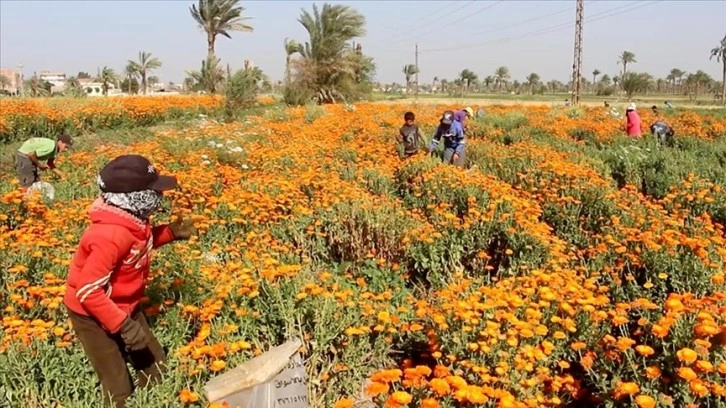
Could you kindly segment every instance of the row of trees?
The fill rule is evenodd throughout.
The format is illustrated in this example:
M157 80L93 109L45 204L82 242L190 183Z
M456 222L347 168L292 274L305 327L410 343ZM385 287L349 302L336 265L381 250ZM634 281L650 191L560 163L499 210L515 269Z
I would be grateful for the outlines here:
M710 57L723 65L723 77L720 84L701 69L694 73L689 73L677 68L672 69L666 77L655 79L651 74L631 72L627 68L638 62L635 54L627 50L618 56L618 64L623 67L619 75L609 76L596 69L592 72L592 82L583 77L581 83L586 92L603 96L608 96L622 90L630 99L633 95L650 92L687 95L693 99L706 92L721 94L722 103L726 103L726 36L711 50ZM550 93L567 92L572 89L571 82L566 84L555 80L544 83L536 72L529 74L524 81L512 80L508 68L503 66L496 69L494 73L481 79L471 70L465 69L453 80L434 78L432 83L421 86L423 90L429 92L463 96L471 92L477 93L481 92ZM405 80L405 87L394 84L377 86L387 92L403 89L408 94L413 88L412 79L420 70L415 64L406 64L402 70Z
M357 100L371 91L374 68L372 59L362 54L362 46L352 44L352 40L365 34L365 18L350 7L325 3L320 9L314 4L311 12L303 10L298 21L308 33L308 38L305 42L286 38L284 45L286 56L285 78L283 83L285 100L292 104L301 104L311 100L323 103ZM216 93L226 88L224 84L232 78L250 81L247 85L241 84L231 87L241 91L246 88L251 92L261 89L258 84L262 83L271 86L259 69L250 66L232 76L228 67L226 75L220 65L220 61L215 54L215 45L218 35L231 38L230 31L252 32L254 28L247 23L248 18L243 16L244 9L237 0L200 0L190 10L192 17L206 34L208 47L208 54L200 70L189 72L185 84L190 89Z

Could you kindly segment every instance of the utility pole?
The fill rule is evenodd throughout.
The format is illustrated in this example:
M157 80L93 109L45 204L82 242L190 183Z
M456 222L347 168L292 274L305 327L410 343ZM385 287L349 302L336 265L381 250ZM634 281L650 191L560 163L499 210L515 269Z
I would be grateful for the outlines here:
M18 65L18 69L19 73L18 74L19 80L19 84L15 85L18 86L17 90L20 96L24 96L24 90L23 77L22 70L23 66L21 62Z
M574 51L574 58L572 80L572 106L579 106L580 100L582 77L581 73L582 69L582 34L584 10L584 0L576 0L577 3L576 8L576 25Z
M417 102L419 91L419 77L418 50L418 43L416 43L415 46L415 68L416 66L415 80L416 84L415 89L415 98Z

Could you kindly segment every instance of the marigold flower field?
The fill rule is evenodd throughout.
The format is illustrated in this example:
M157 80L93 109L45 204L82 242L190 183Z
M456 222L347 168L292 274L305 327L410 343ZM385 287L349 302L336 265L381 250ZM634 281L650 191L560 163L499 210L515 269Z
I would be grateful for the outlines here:
M9 174L0 183L0 240L2 285L0 289L0 402L9 407L98 407L101 400L96 378L69 326L61 300L69 260L87 221L87 210L96 195L95 174L106 161L121 153L144 153L162 171L176 174L182 188L171 193L154 222L164 222L176 212L193 218L201 236L155 251L145 307L160 340L169 350L170 370L156 388L136 391L129 407L207 407L202 387L208 379L295 336L302 339L312 407L353 407L366 401L380 407L718 407L726 405L726 114L678 110L664 114L677 133L676 146L660 146L648 137L633 141L622 137L624 121L601 109L570 109L562 107L485 107L487 116L471 121L467 156L476 167L469 170L451 167L425 154L401 161L394 140L407 106L362 105L290 108L273 107L236 124L197 119L178 126L158 126L150 132L117 130L113 137L79 140L77 149L59 159L69 179L55 182L56 202L24 201ZM75 120L96 114L102 105L87 104L77 112L18 105L0 119L6 128L18 125L8 118L22 110L33 120L55 121L56 114ZM421 106L414 108L425 135L430 135L443 106ZM651 112L642 112L644 126L656 118ZM135 97L137 106L160 103ZM128 112L124 104L106 109Z

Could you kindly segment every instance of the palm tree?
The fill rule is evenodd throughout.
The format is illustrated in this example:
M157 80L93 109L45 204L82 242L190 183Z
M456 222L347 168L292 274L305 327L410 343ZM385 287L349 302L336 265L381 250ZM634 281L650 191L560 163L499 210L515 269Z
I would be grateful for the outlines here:
M650 74L644 73L639 73L631 72L625 74L622 78L621 82L621 86L627 95L628 99L632 99L635 94L645 92L652 84L652 78Z
M474 72L468 69L464 69L459 76L462 82L462 95L467 94L469 89L470 85L476 81L477 81L478 77Z
M146 95L148 86L147 76L149 72L162 66L161 62L158 58L152 57L152 54L144 51L140 51L138 57L138 61L128 60L127 71L129 66L138 73L141 78L141 83L144 95Z
M540 83L540 77L537 73L532 73L526 78L530 94L533 94L533 88Z
M699 70L694 74L689 74L686 80L686 84L689 89L689 93L693 90L693 100L697 100L700 90L702 86L706 86L713 80L708 74L701 70Z
M185 80L191 89L202 90L214 94L220 89L225 79L225 74L223 68L220 66L218 57L213 56L202 61L201 70L188 72L187 74L190 79L189 81Z
M724 35L718 46L712 49L710 59L715 57L717 62L720 61L722 65L722 81L721 100L722 104L726 105L726 35Z
M680 91L682 87L683 76L686 74L685 71L681 70L677 68L673 68L670 72L669 76L670 76L674 77L673 78L674 89L677 84L678 86Z
M502 85L506 85L510 77L510 75L507 67L502 66L496 69L494 76L495 80L495 82L497 85L498 90L501 91L501 89Z
M285 73L284 76L286 85L290 82L290 66L291 60L293 55L300 52L303 46L297 41L286 38L284 42L284 47L286 55Z
M241 6L239 0L199 0L197 5L192 5L190 12L192 16L199 26L207 34L208 52L208 59L213 58L215 51L215 45L216 37L219 35L232 39L228 31L252 32L253 28L244 22L250 18L242 15L245 8Z
M494 78L490 75L488 76L486 76L483 81L486 88L488 89L494 81Z
M295 81L300 87L313 93L318 103L334 103L338 100L354 97L355 99L367 90L374 66L371 58L356 53L350 43L353 39L365 35L365 17L348 6L324 3L321 10L315 3L311 13L304 9L298 20L308 33L309 38L301 49L301 57L291 63L296 72Z
M435 93L438 88L437 85L439 84L439 80L438 76L436 76L433 78L432 85L432 93Z
M406 83L406 93L410 93L409 92L411 85L411 79L418 71L417 67L413 64L406 64L408 65L404 65L402 71L405 77Z
M40 80L38 76L33 75L30 80L26 81L24 85L25 93L30 95L32 97L37 97L48 96L50 93L50 84L46 82Z
M602 72L597 69L596 69L592 72L593 78L593 92L596 87L597 80L597 76L601 74L601 73Z
M118 79L117 75L113 69L106 66L104 66L102 70L100 70L97 80L102 83L103 95L106 96L108 95L108 90L110 89L110 85L116 83Z
M623 51L623 53L619 56L619 60L618 62L623 65L623 69L622 72L623 76L627 71L627 65L631 63L636 63L635 54L631 52L627 51Z
M136 93L138 90L138 82L136 82L135 87L132 87L132 82L134 82L139 74L136 63L130 60L125 67L123 74L126 80L127 87L126 91L130 94Z
M441 94L446 93L447 87L447 86L449 83L450 82L446 79L443 79L440 81L441 85Z
M593 84L597 82L597 76L601 74L601 73L602 72L597 69L596 69L592 72L593 78Z

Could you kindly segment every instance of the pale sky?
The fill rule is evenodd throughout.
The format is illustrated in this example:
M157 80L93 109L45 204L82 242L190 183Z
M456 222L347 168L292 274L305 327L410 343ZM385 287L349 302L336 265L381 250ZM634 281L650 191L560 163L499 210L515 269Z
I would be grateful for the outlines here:
M473 70L482 78L503 65L509 68L513 79L523 80L531 72L537 72L544 81L555 79L567 82L573 61L575 1L461 1L356 1L334 2L350 5L366 17L367 36L360 39L364 53L373 57L377 66L377 79L382 82L403 82L402 65L414 62L414 43L419 42L420 82L429 82L435 77L453 79L464 67ZM154 73L163 81L181 82L187 70L198 69L206 54L206 38L190 16L189 7L195 2L188 0L146 1L66 1L0 0L0 68L14 68L22 61L25 78L40 70L60 71L72 76L83 70L95 75L97 68L107 65L119 71L143 49L162 59L163 67ZM624 50L635 52L637 61L629 70L646 71L658 77L665 77L672 67L691 72L702 69L718 80L721 76L721 66L709 57L709 52L726 35L726 0L698 1L590 1L585 2L584 49L584 76L591 78L594 68L612 76L618 74L617 56ZM216 45L217 55L234 69L242 67L244 59L250 59L274 79L281 79L284 68L283 40L287 37L305 41L308 35L297 21L301 8L311 9L312 1L242 1L254 33L232 33L232 40L219 36Z

